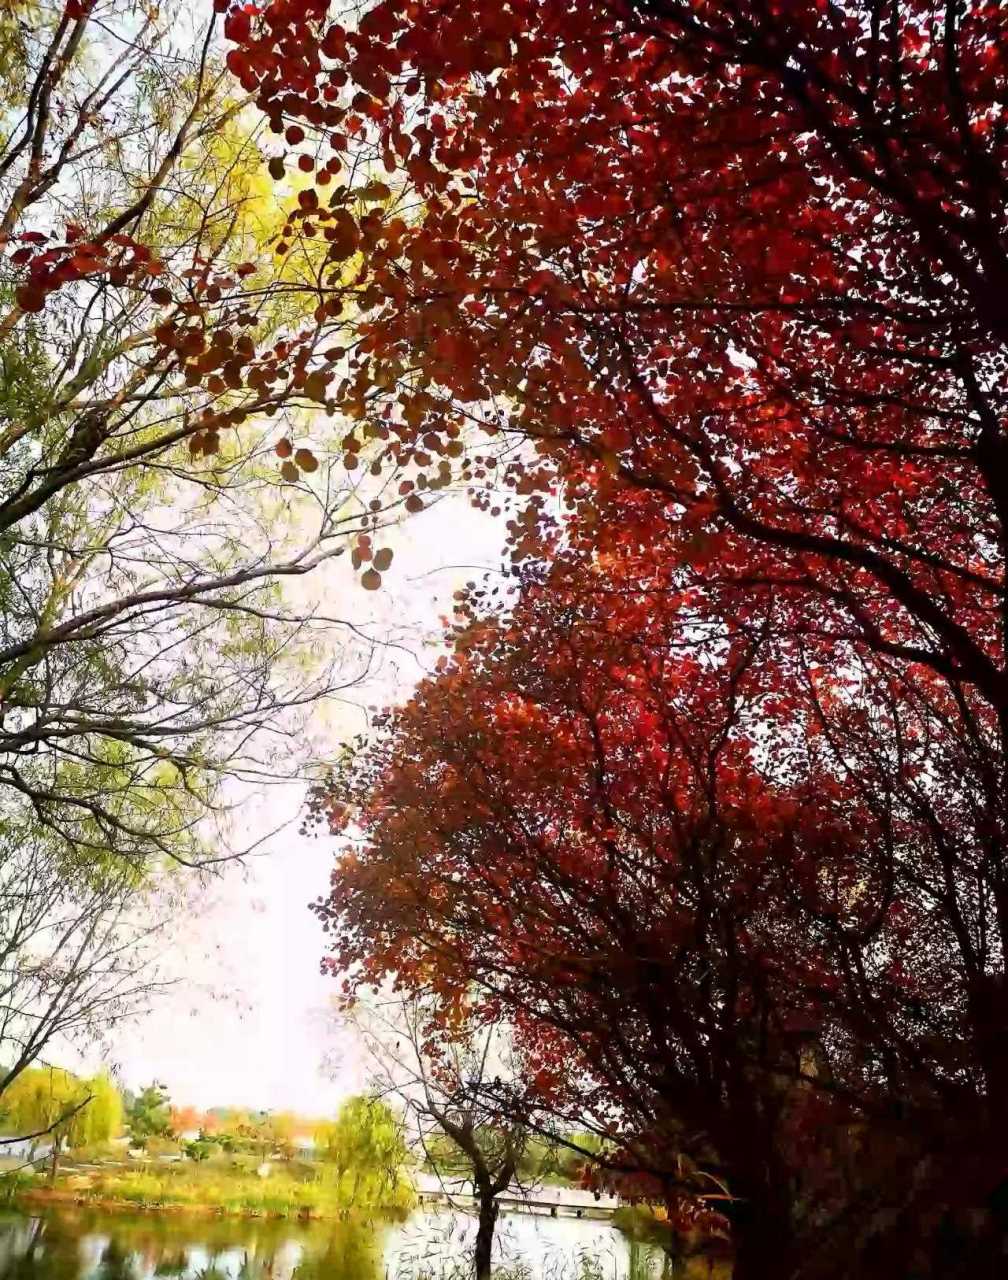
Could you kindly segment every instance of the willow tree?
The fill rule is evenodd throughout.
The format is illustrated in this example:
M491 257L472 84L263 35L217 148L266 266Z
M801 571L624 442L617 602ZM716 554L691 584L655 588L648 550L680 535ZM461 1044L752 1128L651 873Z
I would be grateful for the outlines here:
M318 1127L315 1137L316 1147L323 1160L332 1167L339 1191L349 1206L373 1208L401 1207L412 1200L412 1189L404 1171L409 1159L402 1118L382 1098L360 1095L348 1099L342 1106L335 1119Z
M317 269L331 242L302 232L276 268L275 241L287 196L276 192L259 149L261 125L248 119L214 57L214 23L174 5L139 15L119 0L83 6L37 6L5 20L20 41L0 96L25 108L0 145L0 232L10 239L0 275L0 605L0 821L31 821L75 849L205 862L201 823L215 807L222 780L238 774L259 780L288 758L289 713L353 681L367 662L366 647L330 644L335 660L317 660L319 634L334 622L291 606L279 583L304 575L365 537L365 548L397 503L297 443L321 397L307 360L284 362L286 335L310 330L319 349L339 322L318 310Z
M17 878L18 857L30 848L53 915L86 913L101 933L110 891L135 911L166 864L202 868L233 854L228 808L242 787L293 775L305 758L290 745L305 710L355 681L371 661L369 640L285 586L347 551L369 587L391 558L379 531L400 515L405 495L368 471L369 440L352 437L352 466L332 467L324 449L303 445L312 417L334 412L317 370L338 371L343 320L320 286L322 261L333 262L333 236L301 223L281 247L277 240L305 174L278 179L261 152L264 126L218 62L216 15L182 4L142 7L120 0L66 3L7 5L0 17L0 653L0 861ZM42 1050L45 1038L7 1046L0 1028L0 1052L20 1064Z
M50 1178L55 1179L63 1149L107 1141L121 1132L123 1123L123 1107L121 1095L107 1074L101 1073L89 1079L81 1078L66 1070L54 1067L37 1067L22 1072L15 1083L0 1094L0 1115L5 1125L29 1141L33 1152L43 1141L48 1145L50 1160Z

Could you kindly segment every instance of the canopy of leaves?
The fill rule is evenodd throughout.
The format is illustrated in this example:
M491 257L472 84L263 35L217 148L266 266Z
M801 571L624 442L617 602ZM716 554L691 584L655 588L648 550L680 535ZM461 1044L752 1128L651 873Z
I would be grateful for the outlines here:
M503 1009L521 1030L539 1094L563 1117L587 1118L623 1152L602 1162L631 1194L662 1194L678 1212L691 1212L698 1189L717 1194L722 1178L767 1221L783 1258L783 1233L799 1235L802 1265L832 1265L837 1243L824 1224L845 1219L852 1178L865 1203L902 1202L914 1168L921 1202L977 1203L998 1175L1002 1153L985 1138L994 1106L980 1062L993 1023L976 1001L962 931L965 911L984 912L963 884L953 900L943 878L945 825L921 822L912 777L904 794L875 790L878 742L843 680L820 678L805 701L779 694L779 651L766 629L748 634L702 624L691 597L667 591L662 570L648 584L639 565L569 556L527 577L513 612L500 618L474 613L449 663L318 791L315 804L346 841L321 913L333 939L331 966L352 988L386 981L437 994L449 1027L474 982L487 1011ZM898 1231L881 1245L869 1219L854 1257L906 1247ZM848 720L864 734L847 733L839 756L832 733ZM920 1172L942 1150L935 1183Z
M200 865L228 853L226 783L237 776L257 783L293 767L289 743L299 710L355 680L368 664L368 642L320 645L343 624L309 605L294 607L281 585L348 551L357 566L391 560L376 531L403 510L403 496L381 490L364 466L359 475L307 445L307 419L326 399L319 369L338 370L339 307L321 314L317 272L329 240L301 234L277 270L274 248L287 214L262 152L264 127L215 54L214 14L173 1L158 8L114 0L67 6L43 2L5 10L0 31L0 100L24 101L0 152L0 822L97 860L112 853L142 874L169 860ZM354 438L348 456L369 463L367 440Z
M487 5L486 12L385 0L368 7L354 31L331 20L324 2L275 2L256 16L236 7L225 27L235 46L228 63L276 128L298 154L330 142L367 191L372 166L382 161L394 199L359 223L366 249L358 286L373 308L360 331L356 379L337 388L337 401L403 424L409 446L442 451L463 419L538 442L542 468L517 467L512 477L522 493L562 476L585 538L621 541L631 530L608 519L612 492L628 484L647 493L633 522L661 551L719 583L738 609L741 593L776 594L802 633L808 608L820 610L818 631L835 645L852 637L884 652L923 661L1004 706L1002 614L1004 313L1001 302L1006 240L1005 48L998 6L896 2L775 6L752 0ZM513 530L519 555L535 547L534 516Z
M402 971L452 1000L472 978L561 1037L540 1083L549 1095L571 1042L606 1081L601 1100L666 1157L683 1145L682 1116L704 1116L695 1157L727 1161L751 1209L739 1275L810 1274L809 1243L788 1252L793 1231L822 1227L819 1204L865 1233L822 1267L897 1269L950 1206L989 1206L1008 1169L987 1137L1008 1124L1008 861L1006 312L1008 44L1001 5L931 1L569 0L452 5L376 0L348 27L320 0L274 0L255 10L223 1L231 71L317 186L298 195L297 225L327 209L341 247L362 256L353 284L363 316L345 377L329 379L335 405L390 438L383 459L437 478L473 426L489 439L461 463L485 506L498 474L510 485L512 555L519 564L557 545L581 554L572 588L562 576L497 625L462 620L457 660L391 723L391 741L329 798L337 826L349 801L366 845L345 860L329 906L339 960L369 977ZM907 1165L898 1179L874 1150L870 1191L849 1176L849 1138L862 1115ZM962 1243L923 1250L922 1274L972 1265ZM796 1187L805 1141L821 1156L822 1185ZM862 1203L878 1194L887 1207L889 1236ZM927 1211L885 1199L907 1185ZM544 516L552 493L565 513L559 531ZM349 177L328 195L335 153ZM613 574L631 601L612 608Z

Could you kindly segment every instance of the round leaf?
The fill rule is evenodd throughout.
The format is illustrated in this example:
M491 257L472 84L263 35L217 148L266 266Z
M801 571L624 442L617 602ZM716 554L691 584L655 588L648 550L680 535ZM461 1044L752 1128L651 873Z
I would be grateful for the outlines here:
M33 286L23 286L17 289L16 296L17 303L21 310L27 312L39 312L43 310L45 305L45 294L43 290Z

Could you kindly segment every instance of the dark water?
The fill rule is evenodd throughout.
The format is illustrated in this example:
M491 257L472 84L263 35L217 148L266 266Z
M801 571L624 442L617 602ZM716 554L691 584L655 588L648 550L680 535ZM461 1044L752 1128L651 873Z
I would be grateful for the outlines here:
M16 1212L0 1213L0 1280L290 1280L461 1280L469 1274L474 1223L466 1214L416 1214L403 1224L378 1219L302 1224L261 1219L209 1218L164 1214L126 1214L80 1209L30 1215ZM502 1218L498 1231L497 1262L499 1273L508 1280L645 1280L652 1267L607 1223L514 1216Z

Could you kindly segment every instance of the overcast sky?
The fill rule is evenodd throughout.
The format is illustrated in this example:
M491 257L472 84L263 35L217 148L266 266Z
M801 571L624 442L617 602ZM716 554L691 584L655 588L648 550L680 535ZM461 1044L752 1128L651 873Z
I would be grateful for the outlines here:
M363 1083L363 1068L352 1041L334 1035L323 1013L337 983L318 974L324 938L307 904L325 891L336 845L332 839L300 836L297 831L303 787L270 788L243 803L239 824L252 836L273 829L283 817L293 819L287 831L272 841L272 853L228 870L203 899L195 916L180 928L169 964L181 981L143 1020L116 1035L113 1059L124 1083L135 1088L157 1078L167 1085L174 1102L202 1107L231 1104L324 1115ZM502 524L477 514L461 496L452 495L405 526L391 541L396 559L380 593L367 593L350 584L345 557L331 576L314 584L313 591L328 595L329 612L335 596L344 615L369 620L378 633L393 630L420 662L399 650L386 654L376 675L339 706L313 714L311 729L331 747L365 727L367 705L404 698L436 654L428 642L440 633L439 618L451 612L451 594L474 574L473 566L498 567L503 543Z

